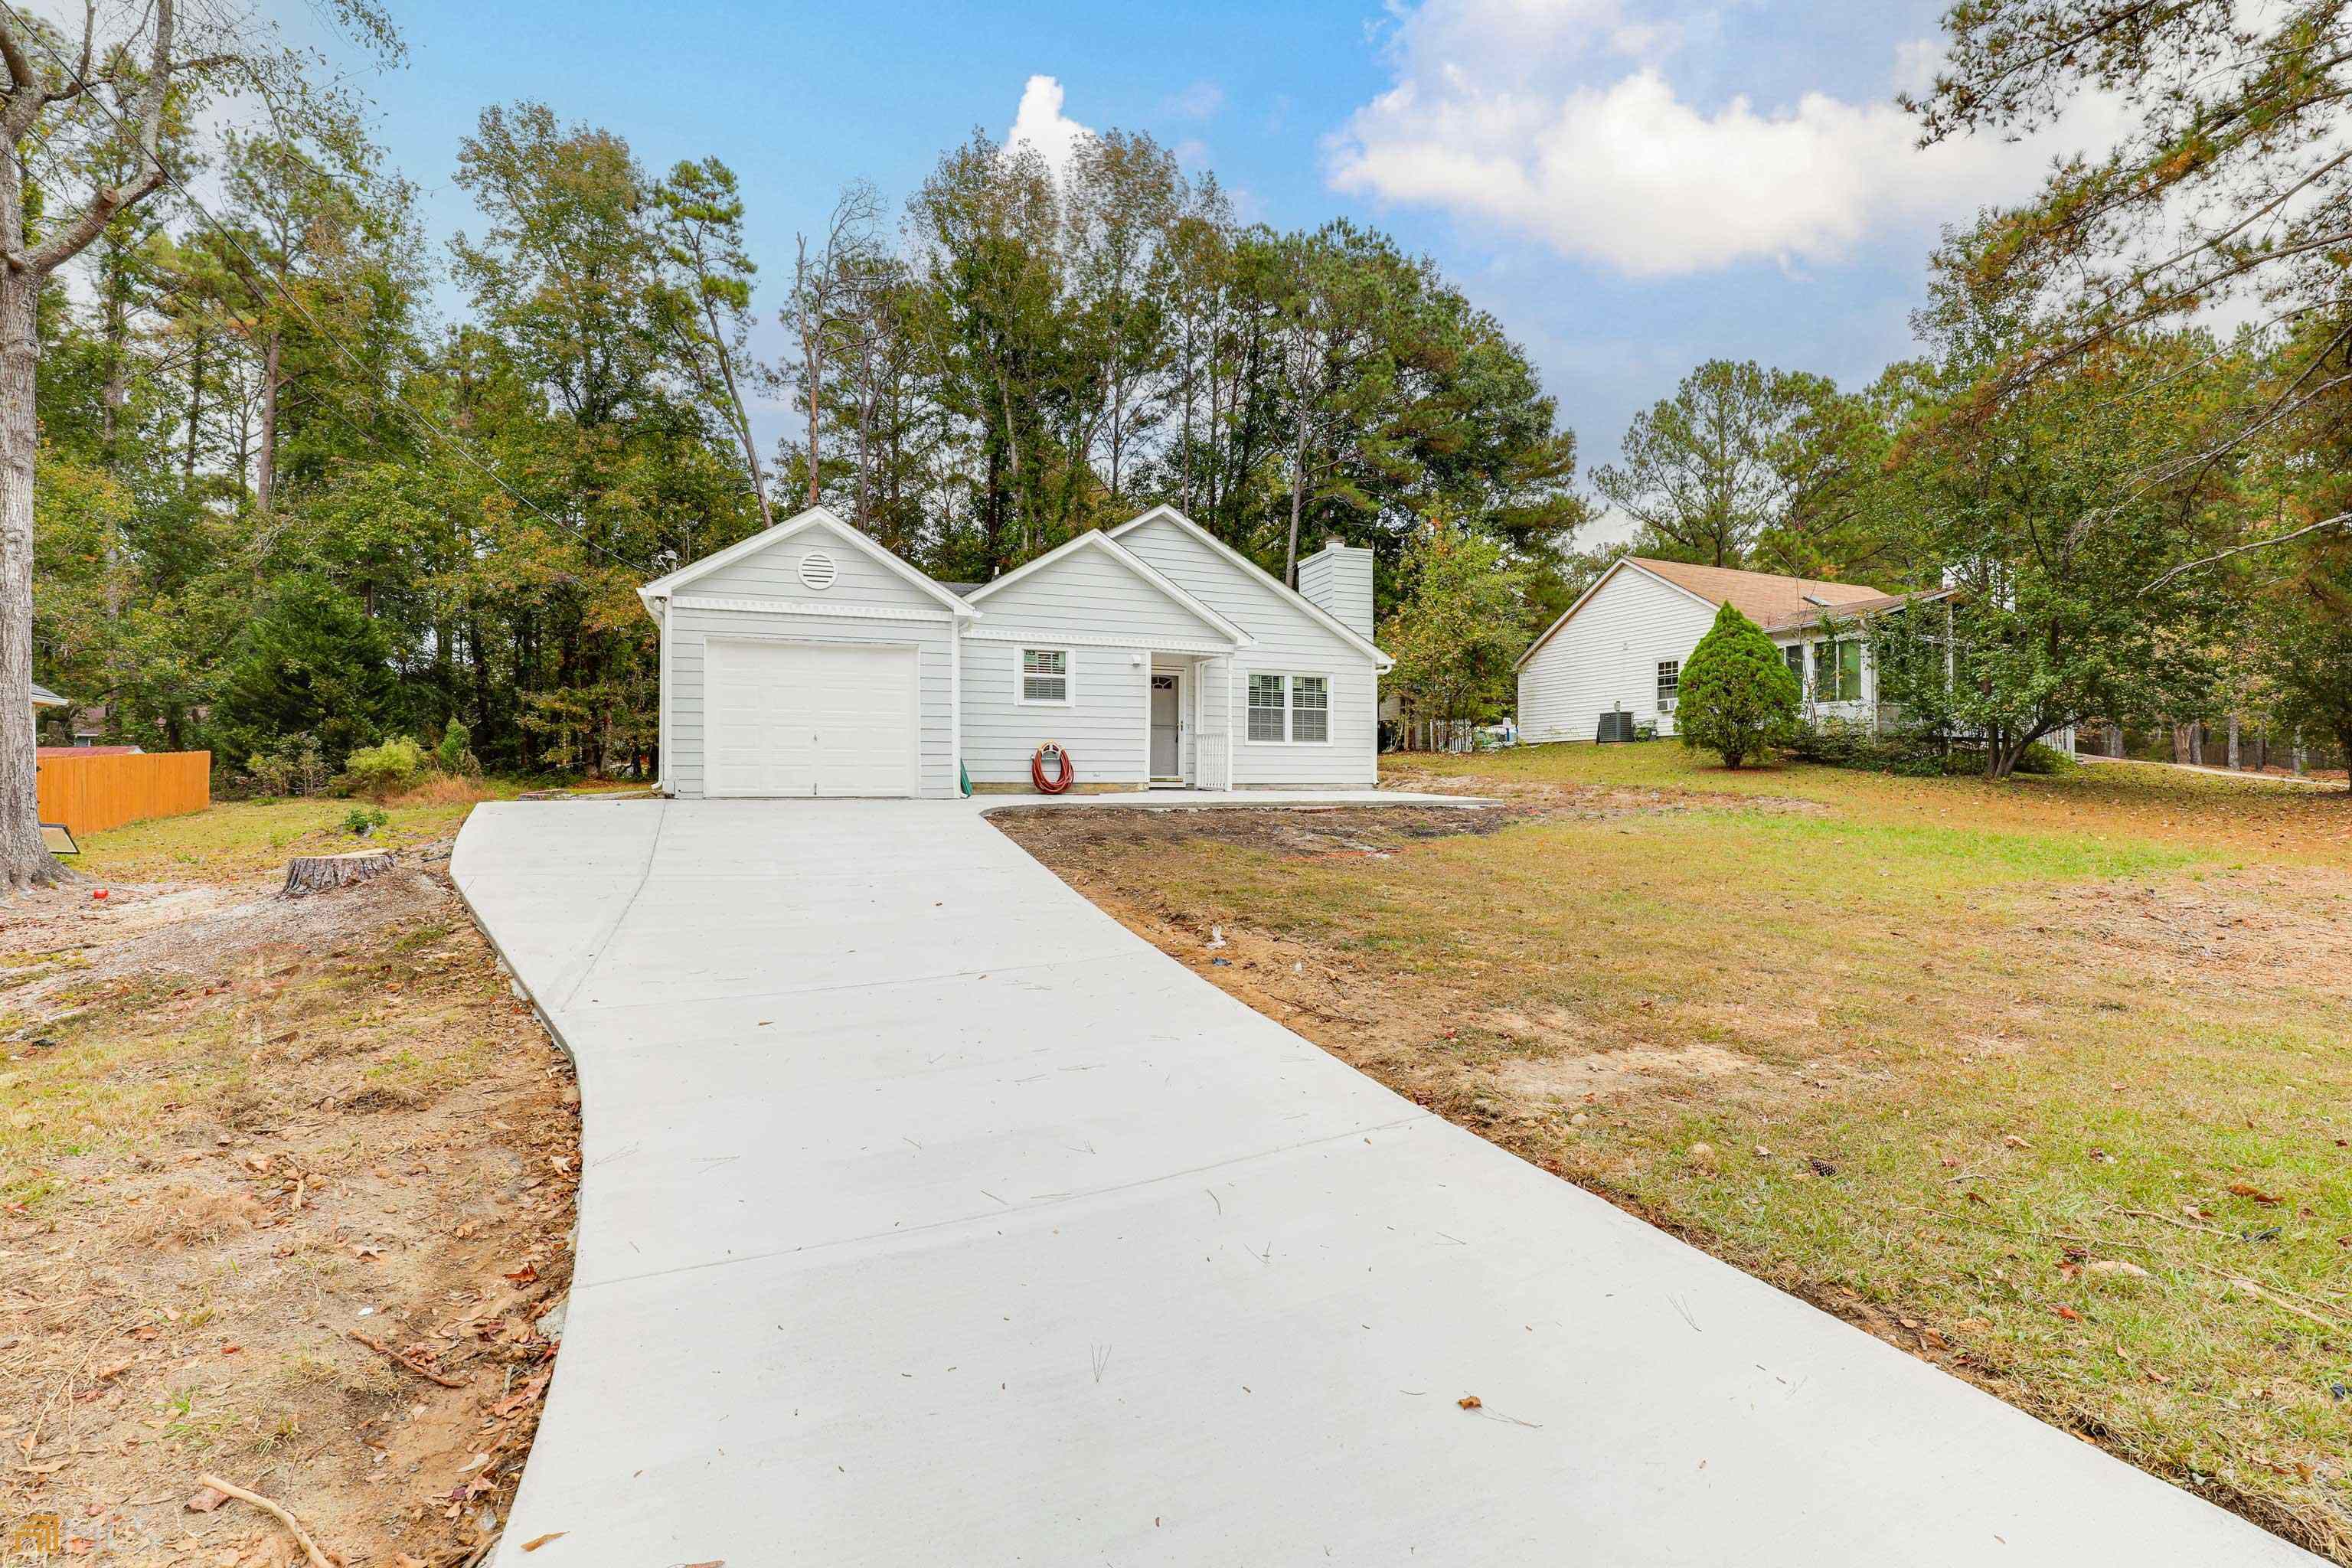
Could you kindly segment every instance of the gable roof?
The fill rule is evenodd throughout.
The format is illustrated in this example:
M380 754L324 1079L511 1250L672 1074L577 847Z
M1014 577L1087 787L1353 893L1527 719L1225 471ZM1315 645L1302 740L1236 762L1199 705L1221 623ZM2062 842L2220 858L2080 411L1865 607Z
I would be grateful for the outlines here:
M1796 629L1816 624L1824 611L1864 614L1907 602L1909 595L1892 595L1874 586L1708 566L1628 555L1612 563L1569 608L1534 640L1514 666L1521 668L1607 582L1630 568L1715 609L1728 603L1769 633Z
M973 605L995 593L1059 562L1086 552L1102 553L1238 647L1255 646L1255 639L1242 628L1101 531L1089 531L962 595Z
M1635 565L1718 606L1727 602L1761 626L1815 618L1822 608L1898 596L1874 586L1627 556Z
M67 700L37 682L30 682L31 703L35 706L67 706Z
M1393 667L1394 660L1370 639L1358 633L1223 542L1172 507L1162 504L1105 531L1112 541L1155 521L1171 522L1205 544L1224 560L1277 591L1310 619L1371 659L1381 671Z
M640 587L638 596L650 606L654 599L668 599L695 580L782 542L811 528L823 525L836 532L844 541L950 611L957 617L978 618L980 612L821 505L811 508L788 520Z

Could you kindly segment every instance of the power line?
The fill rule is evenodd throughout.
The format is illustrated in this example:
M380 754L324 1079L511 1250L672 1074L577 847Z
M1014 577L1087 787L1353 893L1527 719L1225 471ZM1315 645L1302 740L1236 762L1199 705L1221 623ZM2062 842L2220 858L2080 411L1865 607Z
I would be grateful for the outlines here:
M586 538L581 528L546 511L467 450L462 437L442 427L436 420L392 395L389 401L363 384L359 390L382 411L404 415L415 421L415 427L444 443L447 450L484 476L517 503L552 526L571 532L583 547L632 571L654 575L654 569ZM372 374L361 360L248 252L233 230L214 216L169 167L159 152L150 155L162 179L170 184L192 210L235 250L253 274L257 274L363 378ZM105 100L102 92L64 59L37 29L26 34L80 89L84 97L98 107L134 147L145 150L131 127ZM295 157L322 179L332 178L295 151Z

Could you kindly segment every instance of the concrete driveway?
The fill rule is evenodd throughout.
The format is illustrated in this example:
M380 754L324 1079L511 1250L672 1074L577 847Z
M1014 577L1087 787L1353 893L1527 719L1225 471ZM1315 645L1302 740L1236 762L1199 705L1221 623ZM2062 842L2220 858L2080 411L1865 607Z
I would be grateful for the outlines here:
M585 1122L577 1269L559 1370L499 1560L509 1568L685 1564L2131 1564L2247 1568L2317 1561L1696 1251L1407 1102L1203 983L1100 913L984 821L974 802L489 804L472 814L452 862L455 879L579 1064Z

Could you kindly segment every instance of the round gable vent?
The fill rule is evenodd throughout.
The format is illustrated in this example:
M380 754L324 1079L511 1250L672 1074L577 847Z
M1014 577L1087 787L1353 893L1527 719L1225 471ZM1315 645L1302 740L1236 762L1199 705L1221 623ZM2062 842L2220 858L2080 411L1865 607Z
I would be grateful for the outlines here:
M832 586L837 577L837 564L830 554L821 552L813 552L803 556L798 563L798 574L802 583L810 590L822 592Z

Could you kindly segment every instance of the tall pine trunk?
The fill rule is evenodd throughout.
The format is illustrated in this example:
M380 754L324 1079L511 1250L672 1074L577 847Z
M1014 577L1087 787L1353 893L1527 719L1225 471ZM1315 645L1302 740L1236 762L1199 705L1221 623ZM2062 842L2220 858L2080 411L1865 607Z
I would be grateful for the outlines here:
M266 514L271 510L275 486L275 455L277 441L279 393L282 385L280 374L281 346L279 336L274 331L267 337L262 369L260 426L255 491L256 510Z
M57 881L65 872L43 844L38 829L37 764L30 690L32 681L34 502L37 435L36 395L37 349L35 317L40 280L16 268L0 267L0 880L12 889Z

